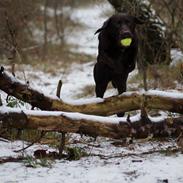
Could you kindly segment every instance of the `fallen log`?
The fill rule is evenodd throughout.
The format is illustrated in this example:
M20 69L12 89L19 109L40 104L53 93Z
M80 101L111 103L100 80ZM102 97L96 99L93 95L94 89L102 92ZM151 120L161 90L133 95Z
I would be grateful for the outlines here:
M1 67L0 72L0 89L7 93L9 95L11 95L23 101L31 104L32 106L37 107L43 110L55 111L78 112L87 114L100 115L104 116L109 115L115 114L121 112L126 112L140 109L144 107L148 109L158 109L183 114L183 94L179 93L155 91L139 92L126 92L119 96L115 96L104 99L88 100L82 103L78 101L77 104L70 104L65 102L57 97L53 96L49 96L44 94L37 90L30 87L29 85L22 82L6 72L5 72L3 67Z
M141 138L145 138L151 135L154 137L163 137L178 136L183 129L183 117L172 118L160 119L158 121L154 122L155 118L132 118L118 118L94 116L90 115L86 115L78 113L62 112L36 111L20 110L11 109L10 108L0 107L0 119L3 127L22 129L35 129L43 131L47 131L66 132L82 134L87 135L94 137L100 136L112 138L117 139L128 137Z
M64 102L59 98L55 96L49 96L44 94L37 90L32 88L26 83L26 84L20 81L7 72L5 72L3 67L1 67L0 72L0 89L9 95L11 95L19 99L43 110L56 111L81 112L86 114L107 115L115 114L119 112L123 112L135 110L139 109L141 101L141 96L137 93L133 93L129 96L127 95L112 97L109 98L104 100L99 98L94 101L92 100L90 101L86 100L86 103L82 102L82 103L78 102L78 104L69 104Z

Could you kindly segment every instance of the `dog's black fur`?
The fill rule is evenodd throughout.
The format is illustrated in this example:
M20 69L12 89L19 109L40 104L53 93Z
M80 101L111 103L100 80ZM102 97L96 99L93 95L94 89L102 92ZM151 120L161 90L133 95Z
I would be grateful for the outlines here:
M96 31L95 34L99 33L99 40L98 53L97 62L94 68L94 77L96 85L95 91L97 97L103 97L108 84L111 80L114 88L117 88L119 94L120 94L126 91L126 82L129 74L135 67L136 58L138 49L138 41L137 36L135 30L136 25L142 23L138 18L124 14L119 13L110 17L109 19L104 22L103 26ZM122 38L128 38L132 38L132 42L130 46L126 47L122 46L120 42Z

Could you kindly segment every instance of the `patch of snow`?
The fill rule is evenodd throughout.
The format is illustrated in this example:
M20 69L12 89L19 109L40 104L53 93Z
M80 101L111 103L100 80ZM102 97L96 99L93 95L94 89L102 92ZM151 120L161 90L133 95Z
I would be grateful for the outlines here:
M71 36L69 36L67 40L68 42L69 43L78 45L78 47L73 50L79 52L83 53L82 52L92 55L96 55L97 54L98 42L98 36L95 36L94 34L97 29L101 27L103 23L108 17L103 15L104 13L110 11L112 15L113 11L112 6L108 3L105 2L98 5L96 4L94 4L88 7L76 9L73 9L71 13L71 19L75 21L77 21L85 25L86 26L85 30L73 32ZM79 42L78 40L79 38Z
M89 104L93 104L100 103L104 101L104 99L100 98L95 98L97 97L93 98L83 99L73 100L69 100L65 101L66 103L74 105L80 105Z
M171 49L171 57L172 61L170 65L172 67L177 65L183 63L183 52L181 50L175 49Z
M148 115L149 119L153 122L158 122L162 121L168 117L168 114L163 114L163 115L155 117L152 117Z
M57 10L57 15L64 14L68 14L72 11L71 7L67 6L63 6L65 7L62 7L62 10L58 9ZM55 16L55 12L53 11L56 11L52 8L47 7L46 12L48 16L53 17ZM42 11L44 11L44 6L41 6L40 9Z
M67 79L64 80L63 83L61 94L61 99L66 102L67 100L69 103L73 103L75 102L70 100L74 99L77 94L78 91L78 93L83 90L84 90L84 87L87 86L94 86L93 72L94 62L88 62L90 63L82 64L73 64L70 69L70 73L68 74ZM94 92L93 95L94 97Z
M180 92L175 91L177 92L174 91L174 92L161 91L155 90L150 90L146 92L143 94L148 95L155 95L163 97L168 97L172 98L183 99L183 94Z

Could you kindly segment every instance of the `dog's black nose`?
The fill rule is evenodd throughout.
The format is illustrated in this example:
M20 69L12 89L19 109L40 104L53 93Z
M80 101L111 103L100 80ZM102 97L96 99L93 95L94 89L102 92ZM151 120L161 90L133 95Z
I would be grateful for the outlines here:
M121 38L132 38L132 33L130 31L126 30L125 31L123 30L119 32L121 33L120 34Z

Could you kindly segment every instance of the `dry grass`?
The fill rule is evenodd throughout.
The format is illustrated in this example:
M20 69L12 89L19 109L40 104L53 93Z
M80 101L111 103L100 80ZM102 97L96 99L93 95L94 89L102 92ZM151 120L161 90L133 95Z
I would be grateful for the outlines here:
M19 61L21 60L15 61L8 60L6 59L0 60L2 66L7 66L8 69L14 62L16 65L16 70L18 70L22 68L23 66L24 70L26 68L25 65L30 65L37 70L40 70L47 73L53 74L53 75L61 70L65 70L66 74L67 72L67 71L73 63L78 63L82 64L97 58L95 58L93 57L84 53L78 53L70 51L71 49L74 45L66 45L62 46L58 45L53 45L49 44L48 54L44 60L40 57L36 55L29 55L25 60Z
M79 93L74 97L77 98L91 97L95 95L95 86L93 85L87 85L79 92L81 93Z
M183 89L183 87L181 88L180 87L183 83L183 65L181 64L178 65L173 67L172 67L165 65L152 65L148 67L147 74L147 80L148 88L151 89L172 90L171 89ZM129 79L129 90L139 90L139 88L143 88L143 79L141 74L138 74Z

